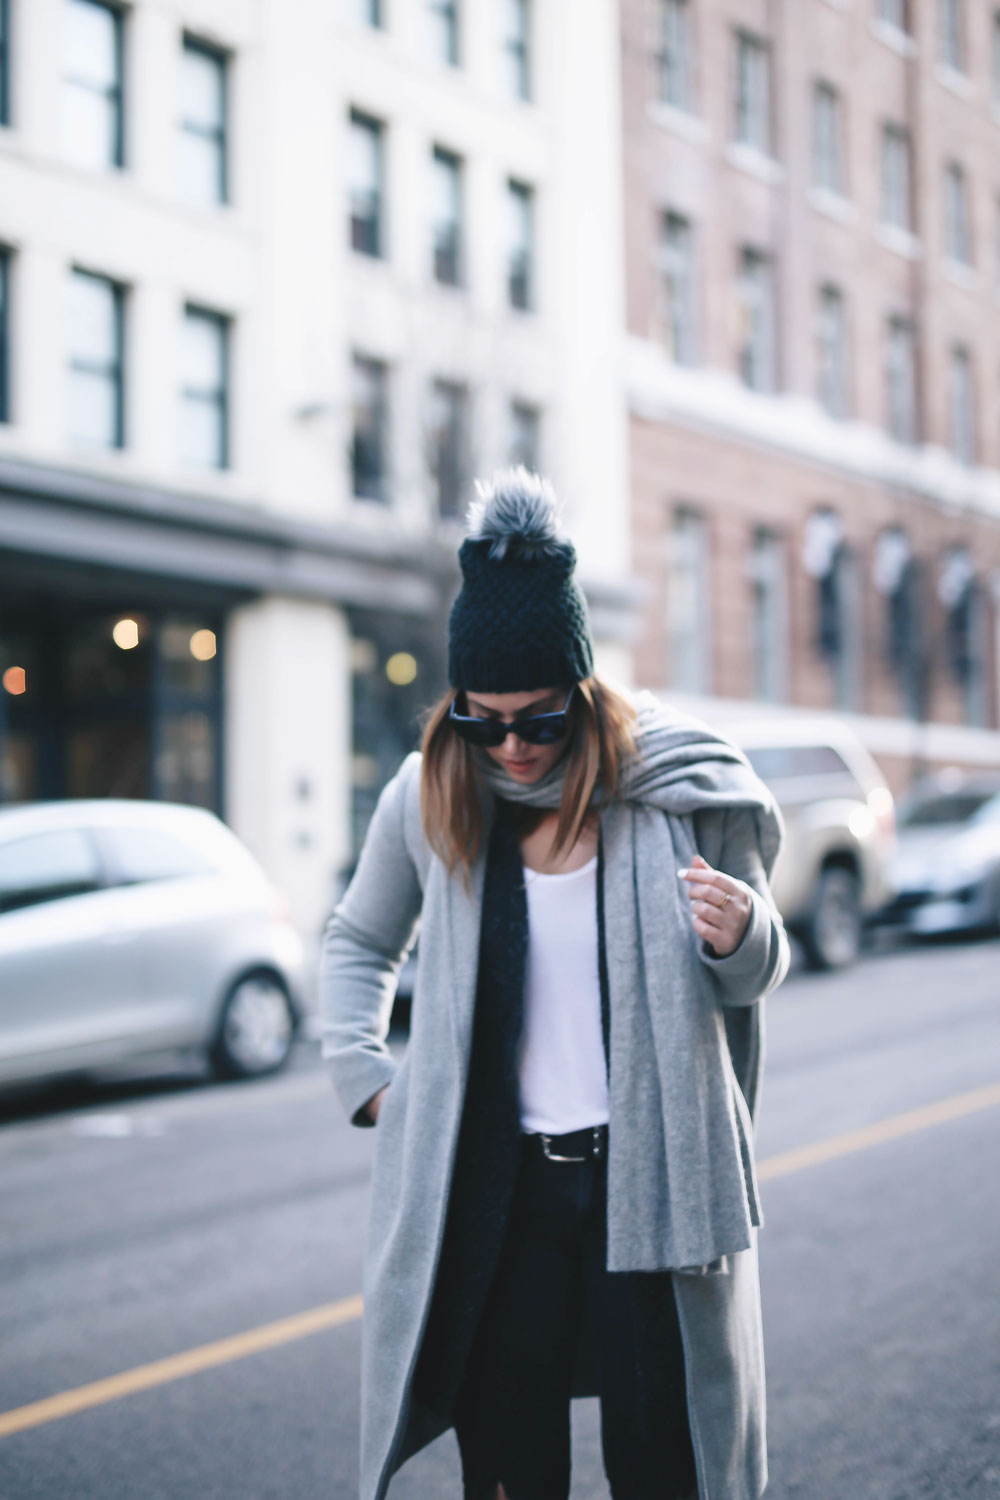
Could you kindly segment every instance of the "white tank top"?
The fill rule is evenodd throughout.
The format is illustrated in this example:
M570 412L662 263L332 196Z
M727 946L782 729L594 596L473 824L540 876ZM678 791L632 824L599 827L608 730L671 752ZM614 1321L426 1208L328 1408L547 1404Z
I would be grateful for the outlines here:
M519 1075L521 1128L526 1131L559 1134L609 1121L608 1093L601 1020L597 919L597 856L579 869L565 873L545 874L525 868L529 934Z

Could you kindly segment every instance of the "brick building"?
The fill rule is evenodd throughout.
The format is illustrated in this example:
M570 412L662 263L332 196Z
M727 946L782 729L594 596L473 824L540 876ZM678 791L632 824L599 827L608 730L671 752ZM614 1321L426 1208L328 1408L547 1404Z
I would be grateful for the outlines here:
M637 679L710 713L753 702L755 712L841 711L849 715L899 791L920 765L996 765L1000 751L1000 6L953 0L621 0L627 303L627 360L634 567L649 591L636 656Z

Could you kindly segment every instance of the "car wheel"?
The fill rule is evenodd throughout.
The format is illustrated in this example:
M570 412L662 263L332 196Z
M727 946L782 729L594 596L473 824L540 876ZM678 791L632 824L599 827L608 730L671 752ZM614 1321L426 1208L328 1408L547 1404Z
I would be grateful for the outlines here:
M253 1077L275 1072L286 1063L290 1054L295 1034L295 1019L286 989L278 976L266 971L258 971L241 977L231 988L222 1007L217 1034L211 1050L211 1061L217 1073L224 1077Z
M819 877L812 912L801 934L807 962L812 969L822 970L845 967L857 959L861 947L862 927L859 878L854 871L844 866L825 866Z

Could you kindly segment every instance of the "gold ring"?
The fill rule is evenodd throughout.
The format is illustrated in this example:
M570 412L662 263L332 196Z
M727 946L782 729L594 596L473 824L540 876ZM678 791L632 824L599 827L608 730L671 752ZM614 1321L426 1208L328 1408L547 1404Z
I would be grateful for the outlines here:
M732 893L726 892L720 905L720 909L724 908L732 898Z

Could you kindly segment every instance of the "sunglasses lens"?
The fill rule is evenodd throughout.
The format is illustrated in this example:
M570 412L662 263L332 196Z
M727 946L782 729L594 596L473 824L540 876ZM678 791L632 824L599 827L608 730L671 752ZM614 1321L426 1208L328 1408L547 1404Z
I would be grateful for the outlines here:
M541 745L554 743L563 738L566 731L566 719L564 714L557 714L534 720L525 720L520 729L520 737L530 744Z
M455 730L467 743L487 747L495 747L502 744L506 732L500 726L490 720L467 718L453 718L452 722Z

